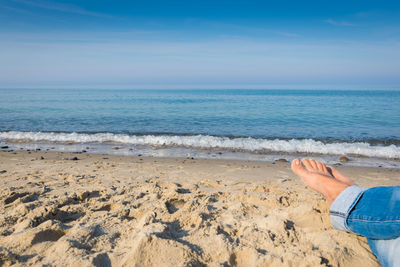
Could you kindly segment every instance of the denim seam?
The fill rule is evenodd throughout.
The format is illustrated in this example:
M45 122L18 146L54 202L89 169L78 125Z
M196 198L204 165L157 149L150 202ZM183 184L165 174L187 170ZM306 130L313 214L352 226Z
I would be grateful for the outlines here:
M337 216L344 217L342 218L346 217L346 213L339 212L335 211L330 211L330 214Z
M400 224L400 220L377 220L361 219L346 219L349 221L367 221L373 223L391 222L399 222Z
M353 209L360 199L361 197L364 193L364 191L363 191L361 192L360 192L354 200L352 204L349 207L349 208L346 213L344 219L345 217L344 223L344 227L348 230L346 231L352 232L348 226L347 220L348 222L348 217Z

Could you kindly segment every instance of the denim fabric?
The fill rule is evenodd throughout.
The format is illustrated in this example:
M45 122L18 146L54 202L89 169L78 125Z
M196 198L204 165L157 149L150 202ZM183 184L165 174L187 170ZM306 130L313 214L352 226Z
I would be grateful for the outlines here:
M380 239L375 239L367 238L369 246L383 267L395 267L393 266L399 267L400 265L400 237L399 237L395 239L383 240L385 239L378 240Z
M330 216L332 224L336 229L350 232L361 235L366 236L371 249L383 266L400 266L400 186L392 187L377 187L369 189L357 186L350 186L341 193L332 204L330 210Z
M355 205L356 205L358 201L363 194L368 188L361 187L357 186L351 186L342 191L341 193L335 200L332 204L330 208L330 217L332 225L337 229L350 232L350 230L347 225L347 218Z
M371 188L365 191L347 218L347 224L351 232L352 232L368 237L366 238L381 239L393 239L400 236L400 186L394 187L379 187Z

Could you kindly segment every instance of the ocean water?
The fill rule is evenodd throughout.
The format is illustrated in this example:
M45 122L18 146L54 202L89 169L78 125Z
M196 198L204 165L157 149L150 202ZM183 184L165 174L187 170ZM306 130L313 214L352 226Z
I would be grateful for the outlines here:
M396 160L400 158L400 91L268 90L127 90L13 89L0 89L0 142L24 148L33 144L53 147L57 145L58 149L66 149L73 144L76 150L86 147L94 147L103 153L110 153L111 147L119 146L119 150L134 151L131 153L152 153L159 156L167 156L191 153L214 154L203 150L215 151L219 149L227 153L244 152L246 157L275 154L288 154L304 153L329 156L346 155Z

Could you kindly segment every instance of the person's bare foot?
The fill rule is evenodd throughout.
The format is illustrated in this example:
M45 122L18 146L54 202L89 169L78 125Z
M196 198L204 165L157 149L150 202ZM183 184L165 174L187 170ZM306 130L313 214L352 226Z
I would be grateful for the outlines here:
M342 191L348 187L354 184L351 179L345 176L333 168L322 163L311 159L304 159L301 161L298 159L294 159L291 165L292 169L297 175L301 177L305 184L314 190L322 194L327 200L331 204Z
M335 169L331 166L326 165L326 167L331 176L332 176L336 179L344 183L350 185L348 186L355 185L355 184L350 178L344 175L337 170Z

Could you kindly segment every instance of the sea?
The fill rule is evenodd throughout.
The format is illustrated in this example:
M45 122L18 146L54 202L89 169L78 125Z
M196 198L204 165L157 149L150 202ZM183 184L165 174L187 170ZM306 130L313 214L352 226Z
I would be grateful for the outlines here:
M36 150L107 154L133 156L224 159L262 161L273 161L279 159L291 160L296 157L312 157L334 165L342 155L351 159L346 165L391 168L400 168L400 91L380 90L256 90L249 89L236 90L164 90L68 89L0 89L0 144L3 150Z

